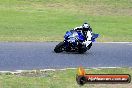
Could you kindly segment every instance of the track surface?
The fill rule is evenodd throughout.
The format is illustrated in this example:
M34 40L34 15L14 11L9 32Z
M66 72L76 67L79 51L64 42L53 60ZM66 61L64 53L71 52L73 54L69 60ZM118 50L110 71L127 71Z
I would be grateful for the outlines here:
M0 45L0 68L1 72L3 69L4 71L9 70L22 70L35 69L62 68L66 68L64 67L70 68L74 68L79 66L90 67L120 67L118 66L124 67L128 67L126 66L132 67L132 43L94 43L91 49L84 54L68 53L65 52L61 53L54 53L53 48L54 50L55 45L59 43L57 42L45 42L41 43L25 42L1 42Z

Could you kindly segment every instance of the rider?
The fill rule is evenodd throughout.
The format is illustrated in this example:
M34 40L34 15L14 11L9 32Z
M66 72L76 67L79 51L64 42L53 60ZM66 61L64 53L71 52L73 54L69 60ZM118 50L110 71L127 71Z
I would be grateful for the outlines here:
M89 24L85 22L82 26L74 28L73 30L79 31L82 32L83 36L84 34L85 40L83 43L86 44L86 48L91 42L92 34L92 29Z

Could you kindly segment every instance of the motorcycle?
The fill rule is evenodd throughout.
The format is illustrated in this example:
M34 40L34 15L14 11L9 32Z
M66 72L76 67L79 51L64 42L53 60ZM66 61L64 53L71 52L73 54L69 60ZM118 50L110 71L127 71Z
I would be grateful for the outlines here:
M92 33L92 35L90 39L92 40L86 45L85 42L84 44L85 38L81 32L80 31L70 30L69 32L68 30L64 36L64 41L59 43L60 44L56 45L56 47L54 49L55 52L58 53L65 51L68 52L76 52L83 53L90 49L92 45L92 42L95 42L95 40L99 35L100 34L96 34Z

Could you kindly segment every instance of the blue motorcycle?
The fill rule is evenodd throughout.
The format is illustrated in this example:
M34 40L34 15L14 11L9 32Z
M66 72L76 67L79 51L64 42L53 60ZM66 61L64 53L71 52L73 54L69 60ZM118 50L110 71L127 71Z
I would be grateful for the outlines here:
M59 53L64 51L69 52L76 52L83 53L90 49L92 45L92 42L96 41L94 40L100 35L96 34L92 34L91 41L89 45L87 46L83 43L86 39L85 38L81 32L80 31L70 30L69 32L68 30L64 36L64 41L59 43L58 46L57 44L54 50L56 53Z

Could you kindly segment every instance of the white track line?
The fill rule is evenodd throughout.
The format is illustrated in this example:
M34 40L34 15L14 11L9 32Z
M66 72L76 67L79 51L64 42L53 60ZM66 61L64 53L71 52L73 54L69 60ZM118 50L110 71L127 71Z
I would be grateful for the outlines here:
M127 44L131 46L132 46L132 44Z
M23 72L35 72L39 70L40 72L47 71L53 71L62 70L63 71L68 69L72 70L76 69L75 70L79 68L65 68L63 69L44 69L30 70L21 70L7 71L0 71L0 73L8 73L15 74ZM123 67L84 67L84 69L101 69L114 68L125 68ZM128 67L128 68L132 68L132 67Z
M94 42L97 43L116 43L127 44L127 43L132 44L132 42Z

